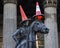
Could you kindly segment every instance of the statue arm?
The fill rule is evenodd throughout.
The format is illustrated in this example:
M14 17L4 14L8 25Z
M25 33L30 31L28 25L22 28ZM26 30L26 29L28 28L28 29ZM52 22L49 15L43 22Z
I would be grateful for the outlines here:
M12 36L15 41L18 42L19 42L18 38L17 37L18 33L19 35L20 29L17 29L15 33L13 33L13 36Z

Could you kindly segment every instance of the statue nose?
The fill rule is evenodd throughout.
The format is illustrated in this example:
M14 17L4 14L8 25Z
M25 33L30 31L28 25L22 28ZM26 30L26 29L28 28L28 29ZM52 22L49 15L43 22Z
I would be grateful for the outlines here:
M45 34L46 34L50 31L49 30L47 27L45 30Z

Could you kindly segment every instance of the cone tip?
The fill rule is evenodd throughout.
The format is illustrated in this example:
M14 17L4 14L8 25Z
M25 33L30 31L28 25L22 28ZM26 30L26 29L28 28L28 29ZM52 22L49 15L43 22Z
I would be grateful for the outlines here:
M36 1L36 5L39 5L38 1L37 3Z
M20 9L22 7L20 4Z

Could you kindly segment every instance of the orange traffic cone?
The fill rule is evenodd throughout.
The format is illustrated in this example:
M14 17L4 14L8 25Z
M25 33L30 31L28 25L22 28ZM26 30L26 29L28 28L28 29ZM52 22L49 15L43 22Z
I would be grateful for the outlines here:
M39 4L40 3L36 2L36 15L33 16L34 19L34 17L37 18L39 20L41 20L43 18L43 14L42 14L40 9Z
M22 24L24 23L22 22L31 21L31 19L28 19L21 5L20 6L20 11L22 19L21 25Z
M39 4L40 3L36 2L36 15L41 15L42 14L40 8L39 9Z
M20 6L20 11L22 19L22 21L24 21L28 19L21 5Z

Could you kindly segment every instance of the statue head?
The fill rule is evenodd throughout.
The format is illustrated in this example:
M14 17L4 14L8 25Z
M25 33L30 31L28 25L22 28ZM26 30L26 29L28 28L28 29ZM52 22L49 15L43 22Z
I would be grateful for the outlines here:
M34 32L38 32L46 34L50 31L49 30L42 21L33 21L32 28Z

